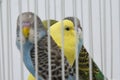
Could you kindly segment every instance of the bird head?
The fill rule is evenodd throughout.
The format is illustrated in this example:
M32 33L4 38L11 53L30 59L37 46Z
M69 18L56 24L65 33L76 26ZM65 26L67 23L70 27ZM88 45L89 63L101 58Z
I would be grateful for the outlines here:
M51 35L53 39L60 48L64 48L64 54L71 66L72 66L75 60L76 46L78 43L79 39L81 36L79 35L82 35L82 28L80 26L80 22L78 21L76 26L77 28L77 30L75 30L75 24L74 17L68 17L64 19L63 20L58 22L54 24L50 27L50 35ZM64 41L64 47L63 45L62 41L63 43Z
M80 20L76 17L65 17L64 20L69 20L73 22L74 26L74 29L76 25L76 28L77 34L80 39L83 39L82 28L80 24Z
M19 42L21 38L20 37L20 33L22 36L22 41L24 42L29 41L33 43L34 42L35 34L35 25L36 23L37 32L36 30L37 35L35 36L37 36L37 40L38 40L46 33L44 32L45 30L41 21L39 17L33 13L31 12L25 12L23 13L18 16L17 23L17 39ZM35 19L36 16L36 21Z

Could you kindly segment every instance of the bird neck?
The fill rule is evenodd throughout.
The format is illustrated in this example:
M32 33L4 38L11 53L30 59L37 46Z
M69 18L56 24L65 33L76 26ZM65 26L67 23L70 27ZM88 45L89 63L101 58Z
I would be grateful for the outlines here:
M30 53L31 50L33 46L33 43L29 42L31 41L26 41L26 42L22 44L22 48L21 50L21 46L20 41L16 41L17 48L18 48L20 52L23 56L23 60L25 64L25 65L30 72L34 75L35 73L33 65L31 60ZM21 51L22 49L24 51Z
M23 49L23 60L25 64L25 65L30 72L34 75L35 73L32 61L31 60L30 52L33 46L34 45L30 42L28 40L25 44L24 42Z

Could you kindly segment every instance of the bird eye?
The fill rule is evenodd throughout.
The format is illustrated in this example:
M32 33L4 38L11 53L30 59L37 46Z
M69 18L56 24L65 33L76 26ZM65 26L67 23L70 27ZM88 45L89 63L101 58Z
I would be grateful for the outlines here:
M68 31L71 29L68 27L64 28Z

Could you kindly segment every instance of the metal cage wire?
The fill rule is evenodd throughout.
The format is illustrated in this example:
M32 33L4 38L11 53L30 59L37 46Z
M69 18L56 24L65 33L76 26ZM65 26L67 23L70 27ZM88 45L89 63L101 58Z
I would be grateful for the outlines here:
M23 12L31 11L43 18L48 20L47 24L48 30L48 61L49 67L48 65L49 71L49 80L51 80L51 75L52 77L51 70L51 49L50 30L49 32L50 24L50 20L51 18L59 20L63 19L64 17L71 16L78 17L80 20L81 25L83 29L83 42L89 53L89 71L90 75L89 76L89 80L93 80L93 76L92 71L93 67L92 65L92 61L91 56L93 60L97 60L95 47L99 46L98 52L100 56L99 55L99 60L94 62L101 62L96 64L102 65L100 66L99 66L102 71L107 78L113 80L118 80L120 79L119 74L120 76L120 68L117 73L114 64L117 64L117 61L119 61L120 53L120 0L115 0L117 1L111 0L97 0L97 4L98 13L97 11L95 16L94 0L85 0L87 1L79 0L63 0L59 1L55 0L47 0L41 1L42 3L38 0L33 0L35 1L29 0L28 0L24 2L28 5L23 5L24 1L22 0L16 0L18 1L12 0L6 0L2 1L0 0L0 39L1 37L0 44L0 76L1 80L8 80L8 79L12 80L16 80L15 75L15 74L19 74L20 79L18 80L25 80L26 76L24 69L25 70L23 63L23 52L22 41L19 43L21 43L20 54L20 64L18 73L14 73L16 71L14 67L16 63L15 62L16 58L14 56L15 52L14 51L14 39L17 37L13 34L16 34L15 30L12 29L17 27L12 24L16 24L15 19L13 21L14 10L12 5L14 2L18 2L18 5L14 5L18 8L15 10L19 12L15 13L15 15L21 14ZM37 45L37 20L35 16L34 15L35 27L35 61L36 65L35 66L35 72L36 70L35 76L36 80L38 80L38 59L37 52L38 54ZM61 42L63 47L61 48L62 58L62 80L65 80L64 74L65 75L64 70L65 72L64 65L64 31L62 30L61 32L63 36L62 37L62 42ZM79 66L77 51L78 53L77 45L76 48L76 80L79 80L79 69L78 64ZM99 24L99 30L98 35L95 29L95 25ZM99 45L94 45L98 42L95 41L95 36L96 38L95 32L97 35L99 40L98 41ZM118 13L115 13L114 6L118 6ZM44 8L43 12L39 12L43 9L38 6L41 5L43 4ZM77 22L75 18L75 30L77 30L77 26L76 28ZM21 20L21 16L20 19L20 26L22 26ZM22 33L20 33L20 37L22 40ZM115 27L114 28L114 24L117 24L117 27ZM119 62L118 66L119 69L120 66L120 62ZM114 19L116 19L117 23L115 23ZM117 33L116 31L115 33L115 28L117 28ZM118 15L119 17L118 18L114 15ZM21 27L20 32L22 32L22 28ZM116 32L118 35L117 34L115 38L115 34ZM115 60L116 55L118 55L118 56ZM116 5L114 4L118 2L118 4ZM53 4L53 7L51 7L51 4ZM94 22L98 20L98 23ZM7 19L4 19L4 15L5 17ZM72 9L70 8L68 7L72 7ZM113 41L117 41L116 43ZM86 42L88 43L86 46ZM117 43L117 47L115 46ZM70 2L70 4L67 3ZM70 11L71 13L68 12ZM40 16L43 15L45 16ZM62 26L63 28L63 23Z

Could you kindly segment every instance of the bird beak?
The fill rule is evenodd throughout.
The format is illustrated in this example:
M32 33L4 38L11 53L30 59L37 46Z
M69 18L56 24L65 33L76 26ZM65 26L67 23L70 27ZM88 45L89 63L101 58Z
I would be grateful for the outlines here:
M23 36L26 38L30 37L29 36L30 27L28 26L24 26L22 30Z

